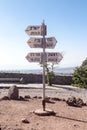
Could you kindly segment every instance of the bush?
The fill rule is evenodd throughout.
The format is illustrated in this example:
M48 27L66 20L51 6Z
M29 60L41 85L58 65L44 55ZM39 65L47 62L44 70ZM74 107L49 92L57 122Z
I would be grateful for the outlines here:
M76 67L76 69L74 71L72 79L73 83L73 86L75 86L83 88L87 88L87 57L86 60L85 59L80 67Z

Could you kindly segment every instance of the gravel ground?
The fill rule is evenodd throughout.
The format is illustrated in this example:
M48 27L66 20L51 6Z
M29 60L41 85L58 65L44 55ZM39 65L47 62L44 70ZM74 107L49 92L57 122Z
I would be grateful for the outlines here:
M46 84L46 92L45 90L46 94L45 94L46 96L55 97L62 98L67 99L67 98L72 96L79 97L79 98L83 99L84 102L87 102L87 89L77 88L72 86L64 85L54 85L51 87L52 86L47 86ZM19 88L19 95L21 96L30 95L31 97L36 96L42 96L43 94L43 85L41 84L16 84ZM8 89L7 88L15 84L0 84L0 98L4 96L7 96L8 93Z
M87 130L87 106L77 107L72 107L67 105L66 102L62 101L54 101L54 103L50 102L51 103L46 103L46 109L50 109L54 111L57 114L53 116L38 116L34 114L34 110L35 111L39 109L42 109L42 103L41 99L36 98L32 98L27 101L7 100L0 100L0 129L3 130ZM47 86L46 87L46 96L56 97L61 98L67 99L69 97L73 96L82 98L85 101L83 102L87 102L87 89L83 89L77 88L70 86L56 85L51 86L53 87ZM30 95L31 97L36 96L42 96L43 91L42 86L42 84L29 84L25 85L20 84L16 84L19 88L19 92L20 96ZM0 84L0 97L6 96L8 92L8 89L6 89L14 84ZM25 123L21 122L25 119L30 123Z

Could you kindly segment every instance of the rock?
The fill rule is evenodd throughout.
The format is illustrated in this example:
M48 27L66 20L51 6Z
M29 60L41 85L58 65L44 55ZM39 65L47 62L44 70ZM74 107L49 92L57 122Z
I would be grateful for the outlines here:
M67 99L66 103L71 106L75 106L76 104L76 98L75 97L71 97Z
M55 102L50 100L46 100L46 103L50 103L55 104Z
M39 97L37 96L32 97L36 99Z
M85 102L84 105L87 106L87 102Z
M52 100L56 101L60 101L62 100L56 97L54 97L50 99L52 99Z
M31 123L25 118L23 118L22 121L24 123Z
M46 103L50 103L54 104L55 102L51 100L51 98L50 97L46 97L45 99Z
M72 125L75 127L79 127L80 126L76 124Z
M16 85L14 85L10 87L8 93L8 95L9 99L18 100L19 96L19 91Z
M42 99L42 97L40 96L38 96L38 99Z
M30 95L25 95L25 97L23 98L31 99Z
M9 97L8 96L4 96L0 99L3 100L9 100Z
M69 98L68 98L66 102L68 105L78 107L82 107L84 104L83 100L80 98L71 97Z
M77 98L76 100L76 104L78 107L82 107L84 104L83 100L81 98Z
M21 101L25 101L25 98L21 96L19 96L19 100Z

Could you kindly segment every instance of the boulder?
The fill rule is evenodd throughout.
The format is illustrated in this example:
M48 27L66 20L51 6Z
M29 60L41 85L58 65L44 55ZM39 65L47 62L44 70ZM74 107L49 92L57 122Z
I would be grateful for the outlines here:
M22 121L22 123L31 123L27 120L29 119L24 118L20 121Z
M71 97L69 98L68 98L66 102L69 106L82 107L84 104L83 100L81 98Z
M0 99L3 100L9 100L8 96L4 96Z
M10 87L8 93L8 97L9 99L18 100L19 96L19 91L16 85L14 85Z
M76 98L75 97L71 97L67 99L66 103L70 106L75 106L76 104Z
M76 101L76 103L78 107L82 107L84 104L85 106L85 104L81 98L77 98Z

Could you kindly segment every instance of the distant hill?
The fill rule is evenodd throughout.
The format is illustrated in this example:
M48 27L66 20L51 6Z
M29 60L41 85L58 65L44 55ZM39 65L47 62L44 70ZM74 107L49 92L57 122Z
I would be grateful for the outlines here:
M71 67L61 68L58 67L54 69L55 74L59 74L68 75L72 74L74 71L75 67Z
M22 73L29 74L27 73L38 74L42 74L43 73L43 69L42 68L40 69L36 69L30 70L32 69L28 70L23 69L25 70L6 70L0 71L0 72L5 73L3 72L12 73ZM57 75L72 75L72 74L74 71L75 67L71 67L61 68L58 67L54 68L54 73Z

